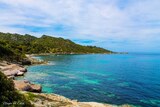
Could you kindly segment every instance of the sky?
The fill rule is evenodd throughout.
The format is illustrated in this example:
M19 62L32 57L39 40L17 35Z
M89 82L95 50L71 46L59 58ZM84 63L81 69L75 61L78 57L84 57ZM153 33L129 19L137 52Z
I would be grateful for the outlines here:
M0 32L4 32L24 34L30 34L39 37L44 34L69 39L79 44L86 45L94 45L115 51L120 52L160 52L160 0L0 0Z

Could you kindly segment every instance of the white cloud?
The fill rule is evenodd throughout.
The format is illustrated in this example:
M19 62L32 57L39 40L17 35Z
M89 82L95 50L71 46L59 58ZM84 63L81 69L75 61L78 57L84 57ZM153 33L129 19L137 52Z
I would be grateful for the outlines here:
M133 50L137 48L142 49L150 43L151 46L154 38L160 38L156 35L160 34L160 13L159 15L160 7L159 8L160 3L159 0L127 0L128 2L125 0L66 0L1 0L0 3L4 6L0 5L0 11L1 15L0 20L1 25L0 26L0 31L5 32L29 33L37 35L44 34L58 35L73 39L89 39L97 41L98 45L105 47L109 47L111 49L115 48L112 42L109 44L104 42L109 40L122 41L128 41L126 44L122 42L121 48L125 47L125 45L130 43L131 44L130 48L126 47L129 50ZM41 27L43 31L33 32L31 28L25 27L17 27L16 25L28 26L35 27ZM67 26L63 28L69 27L69 29L64 30L60 33L53 28L58 25ZM138 44L145 44L145 45L137 46ZM101 43L103 42L103 46ZM132 46L136 46L136 48Z

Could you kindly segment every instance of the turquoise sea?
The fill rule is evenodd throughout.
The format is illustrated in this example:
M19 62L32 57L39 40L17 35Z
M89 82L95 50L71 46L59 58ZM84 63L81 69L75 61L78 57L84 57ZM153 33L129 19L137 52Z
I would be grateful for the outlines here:
M139 107L160 107L160 54L139 54L134 53L130 54L112 54L108 55L104 54L82 55L54 55L40 56L36 56L37 59L49 61L49 65L41 65L29 66L27 72L24 77L18 79L25 79L35 83L40 83L43 87L43 93L54 93L59 94L72 99L76 99L80 101L90 101L106 103L115 104L119 105L122 104L131 104Z

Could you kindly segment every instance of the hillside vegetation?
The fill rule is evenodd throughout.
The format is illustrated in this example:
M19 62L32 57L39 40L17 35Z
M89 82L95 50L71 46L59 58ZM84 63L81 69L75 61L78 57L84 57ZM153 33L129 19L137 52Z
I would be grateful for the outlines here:
M31 107L34 105L31 105L30 101L22 94L21 94L14 88L14 84L12 80L7 78L0 70L0 87L1 85L0 92L0 107Z
M70 40L66 39L53 37L45 35L39 38L26 34L25 35L6 33L0 33L0 54L1 58L5 58L6 56L10 56L10 57L6 59L13 59L20 60L20 59L25 57L25 54L33 54L48 53L65 54L72 54L70 53L77 54L94 53L113 53L110 51L99 47L93 46L83 46L75 43Z

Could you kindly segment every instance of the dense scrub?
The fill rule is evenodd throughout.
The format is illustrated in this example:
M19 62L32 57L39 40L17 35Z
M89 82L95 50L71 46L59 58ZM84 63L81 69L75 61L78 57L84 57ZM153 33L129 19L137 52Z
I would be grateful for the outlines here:
M37 38L35 37L27 34L25 35L16 34L4 33L0 33L0 45L6 48L6 49L10 49L12 51L16 54L18 55L25 56L23 55L27 53L29 54L36 53L34 54L43 53L78 53L111 53L111 51L101 48L94 46L83 46L75 43L70 40L66 39L53 37L45 35L41 36L43 37Z
M14 84L12 80L7 78L1 71L0 74L0 107L9 107L7 106L11 107L9 106L14 107L32 107L31 103L27 100L25 96L21 94L14 88Z

